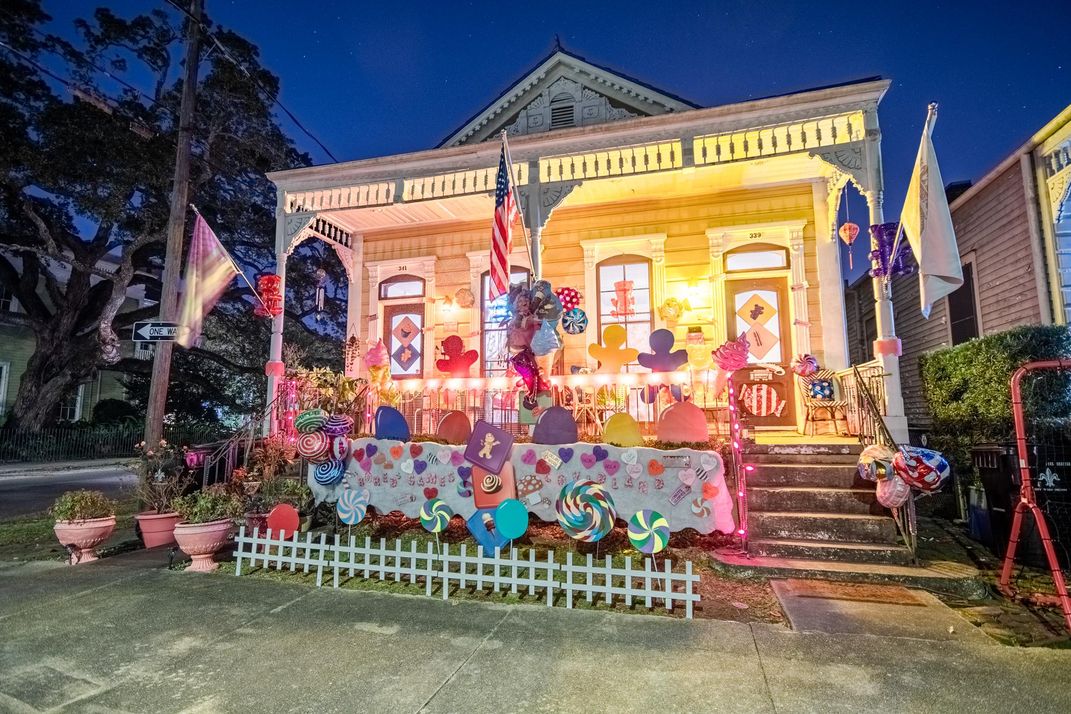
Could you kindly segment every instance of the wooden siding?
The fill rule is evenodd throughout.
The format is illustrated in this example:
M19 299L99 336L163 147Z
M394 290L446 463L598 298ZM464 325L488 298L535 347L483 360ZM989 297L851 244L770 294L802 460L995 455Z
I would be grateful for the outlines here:
M666 296L674 296L690 281L703 281L709 277L709 242L705 230L739 225L806 220L804 243L812 349L822 361L822 334L811 184L802 184L774 189L730 191L686 198L639 200L570 208L568 200L554 212L542 234L544 275L554 286L572 286L584 291L584 259L581 240L656 234L665 234ZM486 222L390 230L364 235L364 258L367 263L434 255L436 259L436 296L453 295L458 288L470 286L469 252L489 250L490 216ZM565 336L564 366L587 364L587 335ZM457 310L458 330L470 348L480 349L479 325L470 322L470 310ZM436 348L446 335L441 314L432 304L433 296L428 296L428 324L433 327ZM687 326L693 324L688 316L675 327L679 347L683 345ZM585 295L584 308L588 310L593 330L595 323L595 296ZM365 307L370 304L367 275L362 288ZM515 232L514 250L523 250L523 237ZM692 312L711 316L710 305ZM711 340L711 329L706 329L707 340Z

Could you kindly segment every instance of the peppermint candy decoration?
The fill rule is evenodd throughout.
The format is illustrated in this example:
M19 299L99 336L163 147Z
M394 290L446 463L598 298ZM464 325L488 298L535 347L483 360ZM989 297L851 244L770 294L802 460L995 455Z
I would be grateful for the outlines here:
M585 312L579 308L574 308L565 312L562 317L562 326L565 333L573 335L582 333L586 330L588 323L588 318Z
M367 488L355 490L349 489L342 492L336 505L336 511L341 522L346 525L355 525L365 518L371 494Z

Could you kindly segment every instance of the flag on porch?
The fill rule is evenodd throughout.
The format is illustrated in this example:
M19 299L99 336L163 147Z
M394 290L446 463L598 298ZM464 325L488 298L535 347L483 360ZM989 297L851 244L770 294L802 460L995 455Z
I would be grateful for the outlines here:
M512 249L512 226L517 215L517 208L510 182L506 156L506 149L503 143L496 183L495 204L492 232L490 263L490 299L493 300L508 292L510 276L510 256Z
M233 279L239 275L239 271L224 247L200 214L197 213L185 273L185 285L182 293L178 323L177 344L187 348L195 344L200 337L204 320Z
M907 239L919 266L921 312L928 319L933 303L956 290L963 282L961 263L952 220L932 139L932 132L936 117L936 106L931 104L900 220L902 230Z

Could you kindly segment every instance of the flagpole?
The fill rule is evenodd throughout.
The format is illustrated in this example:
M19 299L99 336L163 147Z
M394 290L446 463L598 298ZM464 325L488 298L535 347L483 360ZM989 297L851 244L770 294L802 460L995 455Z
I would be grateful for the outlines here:
M227 250L220 241L220 246L231 264L235 271L248 286L265 311L268 312L268 307L252 284ZM207 222L194 204L190 202L189 206L196 215L207 223Z
M932 101L928 106L928 111L923 130L924 136L928 134L932 135L934 125L937 115L938 103ZM899 220L897 228L897 232L894 238L891 252L889 258L890 266L897 253L903 234L903 221ZM886 274L883 278L883 286L886 287L891 279L890 275Z
M531 283L531 278L535 271L536 260L529 237L526 220L522 206L516 180L513 171L513 164L511 154L508 143L506 130L502 130L501 137L511 188L514 195L514 201L518 211L522 226L522 232L525 242L526 252L529 258L531 271L529 283ZM540 279L541 275L533 275L536 280Z

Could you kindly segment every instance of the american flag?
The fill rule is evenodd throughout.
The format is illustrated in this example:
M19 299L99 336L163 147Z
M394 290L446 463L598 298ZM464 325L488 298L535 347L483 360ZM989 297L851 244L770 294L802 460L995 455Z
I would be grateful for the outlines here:
M176 342L183 347L188 348L196 344L201 334L204 319L239 272L226 250L201 215L197 214L187 261L184 287L182 294Z
M509 173L506 161L505 145L501 150L496 186L490 264L490 299L493 300L509 291L510 265L509 259L512 248L512 226L517 214L517 208L509 180Z

